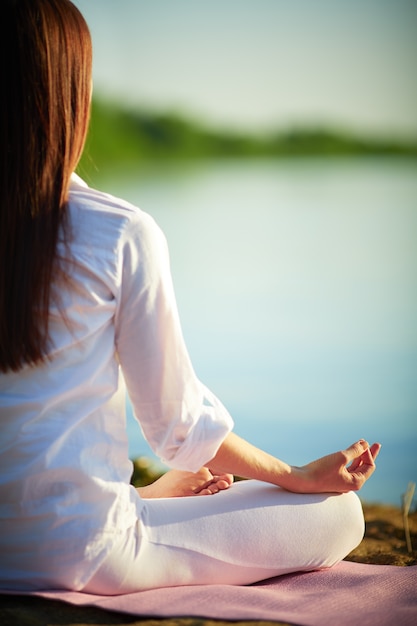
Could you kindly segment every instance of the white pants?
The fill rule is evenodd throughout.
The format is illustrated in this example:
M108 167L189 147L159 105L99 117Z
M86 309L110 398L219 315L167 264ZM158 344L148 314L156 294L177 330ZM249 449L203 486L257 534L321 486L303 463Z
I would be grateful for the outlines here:
M364 531L364 520L359 498L352 492L345 494L295 494L258 481L242 481L215 495L145 500L145 506L137 523L107 559L85 588L86 592L111 595L167 586L209 584L224 584L241 585L292 572L331 567L342 559L361 542Z

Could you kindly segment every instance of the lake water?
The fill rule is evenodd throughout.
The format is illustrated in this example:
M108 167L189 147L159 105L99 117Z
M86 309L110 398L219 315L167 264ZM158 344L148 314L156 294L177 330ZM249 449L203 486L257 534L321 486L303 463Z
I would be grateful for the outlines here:
M235 418L235 432L293 464L301 464L362 438L383 443L377 471L361 492L363 500L399 504L409 481L417 481L417 163L400 159L328 160L298 160L214 161L185 166L150 167L120 174L100 185L107 190L128 199L154 216L165 232L170 246L173 276L184 334L198 376L217 394ZM150 452L129 412L130 453L132 457Z

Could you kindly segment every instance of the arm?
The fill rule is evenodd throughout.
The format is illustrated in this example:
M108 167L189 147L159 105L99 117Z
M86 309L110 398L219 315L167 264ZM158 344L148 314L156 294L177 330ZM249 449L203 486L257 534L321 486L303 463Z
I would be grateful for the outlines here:
M150 217L139 212L133 214L122 239L123 259L116 322L116 346L131 400L145 436L156 454L176 470L147 491L150 497L216 492L230 484L232 474L272 483L291 491L304 492L346 491L359 489L375 469L374 459L379 451L379 443L370 448L366 442L360 441L346 450L335 453L300 468L291 466L262 451L230 432L234 422L215 397L205 398L205 391L195 375L182 335L170 272L168 250L164 236ZM216 454L206 466L210 473L199 470L202 454L207 460L216 450ZM190 475L182 469L192 470L197 476L192 476L191 485L183 484L190 481ZM205 448L203 452L201 432L205 434Z
M358 491L375 470L375 459L380 449L380 444L369 445L366 441L360 440L346 449L326 456L301 467L291 466L261 450L231 432L225 439L214 458L207 465L214 474L220 474L228 472L247 478L253 478L280 486L287 490L302 493L339 492Z
M261 450L231 432L225 439L212 461L195 473L172 470L150 485L136 490L144 498L202 495L211 495L228 488L233 483L233 474L274 484L290 491L302 493L339 492L358 490L371 475L375 469L374 461L380 450L380 444L373 444L370 448L368 443L362 439L345 450L325 456L302 467L291 466Z
M135 416L140 423L142 431L152 450L167 465L175 469L196 472L201 468L202 460L211 458L233 426L232 418L214 395L200 382L195 373L183 337L170 270L169 253L166 240L162 232L151 217L139 211L132 211L121 237L120 289L117 293L118 308L115 320L116 338L116 348Z

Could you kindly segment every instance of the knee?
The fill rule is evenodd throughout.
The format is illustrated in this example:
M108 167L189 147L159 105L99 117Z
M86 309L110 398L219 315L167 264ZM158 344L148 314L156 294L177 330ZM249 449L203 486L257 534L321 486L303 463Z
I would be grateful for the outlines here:
M345 530L351 536L353 544L355 542L355 547L362 541L365 529L365 521L361 501L355 492L349 492L341 495L343 509L342 513L345 524Z
M332 545L331 553L329 555L332 566L343 559L360 544L363 538L365 529L365 522L361 503L359 498L353 491L335 496L334 503L335 509L333 517L333 541L329 541Z

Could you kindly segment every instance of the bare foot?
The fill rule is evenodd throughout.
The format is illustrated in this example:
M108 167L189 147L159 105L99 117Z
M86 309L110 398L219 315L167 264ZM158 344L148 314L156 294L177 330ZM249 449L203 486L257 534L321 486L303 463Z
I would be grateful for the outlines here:
M143 498L155 498L178 497L201 495L213 495L229 487L233 481L233 475L229 474L213 475L208 468L203 467L196 473L177 470L171 470L164 474L152 484L144 487L137 488L139 495Z

